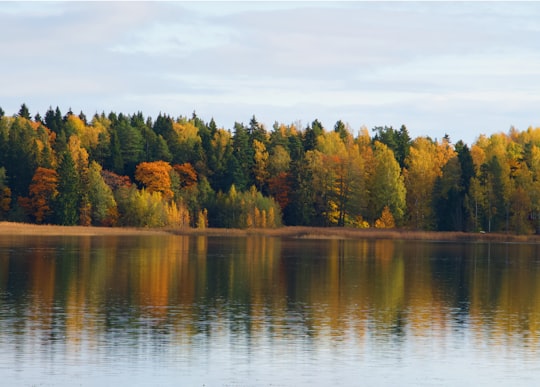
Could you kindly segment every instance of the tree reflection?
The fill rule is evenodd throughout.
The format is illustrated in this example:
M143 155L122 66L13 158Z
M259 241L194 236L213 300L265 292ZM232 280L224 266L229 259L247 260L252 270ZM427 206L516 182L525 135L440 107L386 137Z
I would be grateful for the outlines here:
M533 244L491 245L481 243L459 244L386 240L315 240L287 239L252 236L244 238L190 237L186 236L106 237L83 237L43 238L28 239L24 237L0 238L0 334L40 334L45 342L62 339L72 349L80 345L82 339L91 337L93 343L119 339L137 342L144 339L196 340L201 334L209 338L224 334L247 338L248 343L259 340L304 337L310 340L340 340L353 337L359 344L371 340L402 340L412 336L444 341L445 336L470 329L477 341L504 344L506 340L515 340L528 345L538 345L540 314L539 247Z

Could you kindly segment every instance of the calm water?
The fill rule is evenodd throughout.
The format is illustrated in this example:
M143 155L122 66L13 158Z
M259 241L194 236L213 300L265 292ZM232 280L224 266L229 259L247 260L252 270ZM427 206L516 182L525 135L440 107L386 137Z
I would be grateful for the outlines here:
M540 376L540 247L532 244L462 244L391 241L298 240L260 237L228 238L149 236L139 237L0 237L0 384L12 386L104 386L111 385L252 386L491 385L539 385Z

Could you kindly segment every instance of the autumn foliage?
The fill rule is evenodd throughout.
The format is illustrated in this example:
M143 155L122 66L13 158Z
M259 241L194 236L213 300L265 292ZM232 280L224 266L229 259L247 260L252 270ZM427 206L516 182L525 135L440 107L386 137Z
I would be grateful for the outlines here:
M380 218L376 220L375 224L375 228L395 228L395 221L393 216L388 206L385 206L382 213Z
M121 113L97 114L89 119L83 113L62 115L59 108L47 110L43 118L38 114L33 120L26 106L16 116L0 115L0 219L41 223L150 227L222 227L265 228L286 225L396 228L427 230L535 233L540 232L540 127L479 137L470 147L461 141L453 143L450 138L410 137L406 126L396 129L389 127L361 128L357 133L340 120L328 131L317 119L303 128L295 124L276 123L270 131L253 117L248 124L237 122L229 129L218 127L215 121L205 122L196 115L176 118L161 114L154 119L141 114L125 115Z
M52 203L58 193L57 189L58 183L58 175L56 171L48 168L38 167L32 179L32 181L29 187L29 197L19 197L19 204L24 208L28 215L35 219L35 222L39 224L47 220L51 220L50 218L53 212L52 209Z
M174 194L171 188L171 178L170 174L172 170L171 166L168 162L162 161L156 161L152 162L143 162L137 165L135 173L135 178L151 193L157 192L161 194L165 200L171 200Z

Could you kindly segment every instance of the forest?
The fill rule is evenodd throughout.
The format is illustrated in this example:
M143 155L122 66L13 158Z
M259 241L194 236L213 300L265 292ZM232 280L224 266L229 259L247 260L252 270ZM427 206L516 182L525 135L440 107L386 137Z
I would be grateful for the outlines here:
M355 136L348 125L339 120L332 128L324 128L317 119L304 127L276 122L269 130L253 116L247 125L237 121L231 129L219 128L213 118L207 123L194 113L189 117L160 114L155 120L142 114L96 113L90 120L83 112L75 114L50 107L43 118L39 113L32 116L25 103L16 114L9 116L0 107L0 220L45 224L147 227L183 227L270 228L288 225L478 232L540 233L540 127L522 131L512 128L506 133L479 136L470 147L460 140L453 144L447 135L439 140L428 137L411 138L405 125L397 129L390 127L361 128Z

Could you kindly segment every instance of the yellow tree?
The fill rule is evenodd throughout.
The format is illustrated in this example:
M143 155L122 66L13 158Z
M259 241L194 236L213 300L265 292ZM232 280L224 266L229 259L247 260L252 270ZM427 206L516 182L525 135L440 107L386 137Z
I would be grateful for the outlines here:
M532 209L531 218L532 218L534 227L537 233L540 233L540 148L536 145L530 145L530 158L529 162L532 175L533 182L530 188L531 204ZM540 139L537 143L540 144Z
M91 224L91 204L88 197L89 185L88 173L89 167L89 156L87 150L82 145L79 136L75 134L70 136L68 143L68 149L75 164L80 180L82 191L79 212L80 215L79 224L87 226ZM72 114L70 117L74 117Z
M366 201L364 185L364 164L360 154L358 144L349 136L342 138L338 132L325 132L318 136L316 150L306 152L306 158L312 179L313 190L316 194L316 205L319 215L325 219L326 224L344 226L348 224L353 225L360 214L362 203Z
M419 137L414 140L407 157L405 161L406 167L404 171L406 190L407 188L407 207L411 226L418 229L431 229L434 225L434 217L431 199L435 182L437 178L442 176L442 167L456 154L447 141L440 142L436 142L424 137Z
M191 120L186 120L185 118L181 118L172 124L173 134L171 138L166 138L169 146L173 154L173 161L176 163L183 164L182 163L199 159L200 155L196 153L200 150L202 141L200 135L199 137L198 129Z
M117 204L114 198L113 191L106 183L101 174L102 170L101 166L97 162L93 161L89 165L88 180L88 191L87 191L91 214L91 222L96 225L109 226L115 225L118 219Z
M374 145L372 170L369 176L369 207L368 205L369 216L372 222L380 216L385 206L388 206L396 221L399 222L403 217L406 204L406 188L399 164L395 158L393 151L384 144L375 140Z
M376 228L395 228L395 221L393 216L388 206L385 206L382 213L380 218L376 220L375 225Z
M106 129L98 119L94 119L90 126L86 125L79 116L72 114L67 115L65 124L67 133L76 134L80 141L81 146L88 150L97 146L99 141L99 134L106 134Z
M329 167L334 169L335 180L332 189L333 195L331 199L333 205L336 209L337 215L337 224L341 226L354 223L354 219L358 218L366 200L365 195L364 163L360 155L359 146L350 135L342 138L338 132L331 132L319 137L318 143L318 147L325 154Z
M513 189L513 183L511 179L512 170L517 170L518 159L522 151L513 144L511 138L503 133L492 134L489 138L482 137L476 144L482 150L485 155L484 161L480 166L480 171L478 175L478 185L475 200L478 204L478 216L484 227L488 231L501 231L506 229L509 223L510 209L509 204Z
M268 177L268 164L269 154L264 143L254 138L253 142L254 156L253 155L254 160L253 171L258 190L261 190L265 183Z
M329 197L331 194L331 188L335 179L334 175L334 171L325 164L325 158L323 153L315 149L307 151L305 156L306 168L307 173L311 178L305 183L309 184L309 190L312 195L314 201L312 205L315 217L320 220L324 220L324 225L333 220L332 212L335 212L335 209L331 208L331 204L329 201Z

